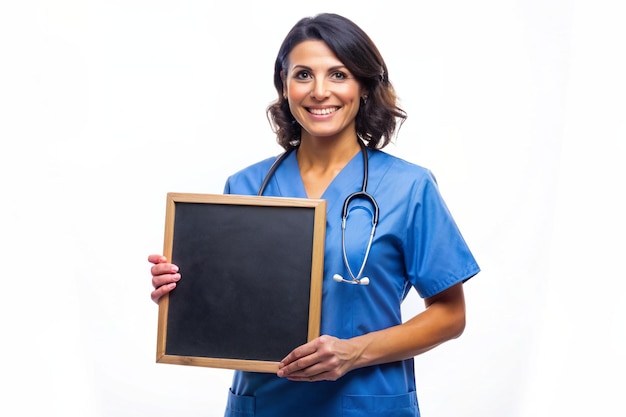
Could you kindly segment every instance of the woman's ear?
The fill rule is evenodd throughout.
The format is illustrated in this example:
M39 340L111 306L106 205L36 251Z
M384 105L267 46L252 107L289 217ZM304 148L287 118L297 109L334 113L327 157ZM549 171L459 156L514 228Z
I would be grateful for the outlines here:
M364 104L367 103L368 95L368 91L364 89L364 90L361 91L361 93L360 97L362 101Z

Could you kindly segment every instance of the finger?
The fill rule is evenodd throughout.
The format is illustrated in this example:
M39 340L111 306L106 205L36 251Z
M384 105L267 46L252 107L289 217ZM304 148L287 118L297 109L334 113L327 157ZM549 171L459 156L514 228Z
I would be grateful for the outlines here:
M317 348L314 344L314 341L312 341L295 349L286 356L279 364L279 368L287 367L295 361L297 361L316 352Z
M178 273L173 274L168 274L154 275L152 278L152 286L156 289L168 284L177 283L181 279L181 275Z
M168 263L159 263L154 265L150 268L151 274L152 275L154 276L170 274L175 274L179 272L179 269L177 265Z
M329 373L328 372L322 363L316 363L312 365L284 376L284 378L295 381L302 381L311 382L326 379L325 375Z
M152 291L151 296L152 301L158 304L159 300L166 294L170 292L176 287L176 283L174 282L172 283L166 284L159 287Z
M319 355L315 352L314 352L306 356L297 359L287 364L280 362L279 367L278 376L288 378L292 376L306 377L309 376L314 375L320 372L316 370L315 365L319 364Z
M148 262L155 264L168 262L167 261L167 259L165 256L157 254L152 254L148 256Z

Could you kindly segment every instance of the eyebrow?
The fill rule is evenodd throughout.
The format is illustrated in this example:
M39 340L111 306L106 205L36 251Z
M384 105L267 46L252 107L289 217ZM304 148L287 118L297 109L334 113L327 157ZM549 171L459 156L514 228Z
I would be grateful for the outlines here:
M334 66L329 68L327 72L331 72L341 70L348 71L349 73L349 69L344 65L337 65L339 66ZM308 66L304 65L296 64L291 69L292 71L298 69L303 69L307 70L312 71L312 68Z

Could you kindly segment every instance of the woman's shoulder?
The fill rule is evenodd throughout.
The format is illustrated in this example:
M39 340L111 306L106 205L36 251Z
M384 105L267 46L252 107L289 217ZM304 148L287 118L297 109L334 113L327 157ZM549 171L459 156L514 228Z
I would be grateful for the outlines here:
M265 176L274 162L275 162L278 156L272 156L251 164L236 171L228 177L225 188L225 193L238 194L256 194Z
M401 178L405 181L413 180L414 181L434 180L433 174L429 168L423 166L399 156L394 155L382 150L376 150L371 153L370 159L375 169L385 170L385 175L395 179Z

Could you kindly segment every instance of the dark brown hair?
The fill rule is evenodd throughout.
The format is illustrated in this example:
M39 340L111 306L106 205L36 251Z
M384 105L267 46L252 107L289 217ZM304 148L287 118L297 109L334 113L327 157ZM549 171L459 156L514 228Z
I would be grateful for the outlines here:
M371 148L383 148L388 144L408 115L397 105L397 96L389 79L386 65L377 47L366 33L358 26L350 20L337 14L325 13L301 19L289 32L281 45L275 62L274 83L279 98L267 108L268 119L277 137L277 142L286 150L298 147L301 136L301 127L290 112L288 100L284 97L283 83L281 72L287 72L289 54L296 45L307 40L319 40L324 42L355 77L367 95L367 100L362 100L355 121L357 135Z

